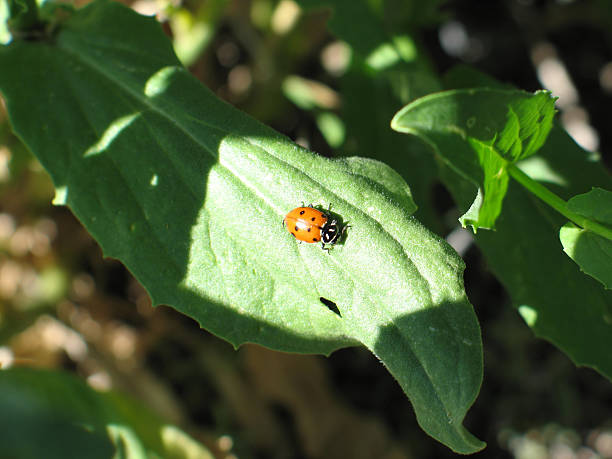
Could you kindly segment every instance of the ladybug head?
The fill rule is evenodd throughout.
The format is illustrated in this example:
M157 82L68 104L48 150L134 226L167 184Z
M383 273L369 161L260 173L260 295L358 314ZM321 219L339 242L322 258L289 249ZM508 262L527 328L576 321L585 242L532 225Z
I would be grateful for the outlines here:
M332 244L336 243L341 233L339 229L338 224L336 220L332 220L331 222L327 222L321 229L321 242L324 244L328 244L332 245Z

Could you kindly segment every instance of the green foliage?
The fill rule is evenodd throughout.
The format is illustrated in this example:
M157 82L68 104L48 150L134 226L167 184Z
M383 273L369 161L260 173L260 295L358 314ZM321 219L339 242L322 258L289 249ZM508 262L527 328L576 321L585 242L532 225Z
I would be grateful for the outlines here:
M4 457L21 458L55 458L76 457L97 458L120 457L150 457L179 458L198 457L204 459L213 457L206 449L176 427L164 424L140 404L114 393L98 393L79 380L66 374L42 370L16 368L0 371L0 440Z
M39 25L39 18L38 9L34 0L4 0L3 3L5 3L8 10L8 15L6 19L9 29L16 31L22 31L26 32Z
M584 218L571 212L564 200L539 183L546 183L563 198L567 198L595 185L606 188L612 187L612 179L599 163L593 161L589 154L577 146L565 132L554 124L547 139L537 154L509 168L512 177L519 180L523 187L510 181L503 197L503 210L495 224L496 232L480 231L475 235L476 241L483 253L491 270L504 285L526 322L538 336L548 339L568 354L576 364L590 366L612 379L612 357L608 351L612 329L611 311L612 295L593 280L580 273L575 264L563 254L558 241L558 233L564 222L563 216L571 217L590 227L597 226L595 221L585 222ZM463 210L479 205L478 198L474 200L474 183L456 172L462 169L464 158L458 158L456 162L441 169L441 178ZM490 78L465 67L457 67L446 76L446 85L450 88L464 88L470 84L496 89L503 86ZM550 208L533 199L535 195L548 203ZM467 146L458 146L473 155ZM606 211L600 207L601 216ZM575 305L586 305L582 309Z
M612 192L594 186L592 190L584 194L572 197L568 202L568 209L571 211L583 216L607 225L612 225Z
M314 83L297 76L289 76L284 81L282 86L283 92L287 98L302 109L312 111L316 118L317 125L321 133L329 145L336 148L342 145L345 139L345 127L343 122L332 110L338 103L337 98L331 89L319 84Z
M482 346L478 324L463 287L463 261L444 241L427 229L441 226L430 202L433 183L441 179L464 212L460 223L482 229L474 236L492 271L506 287L515 306L535 333L555 343L579 365L588 365L612 379L612 358L609 353L612 319L612 262L612 179L553 122L554 98L545 90L532 94L505 87L468 69L454 69L443 82L434 74L411 30L436 19L438 2L369 1L321 0L300 3L305 7L331 7L330 30L349 48L351 59L339 83L342 104L317 97L330 89L297 76L284 77L283 92L295 105L310 111L329 146L367 153L385 162L359 157L328 159L315 155L218 99L180 65L193 62L212 37L227 2L220 0L206 4L196 15L208 18L209 29L178 13L172 18L178 59L158 24L115 3L99 0L78 11L47 1L39 11L31 0L7 0L0 4L0 43L14 42L0 48L0 86L14 130L50 174L57 191L55 203L68 205L109 257L119 258L148 291L155 304L167 304L197 321L201 326L236 346L250 341L280 351L328 354L342 347L363 345L376 355L397 380L412 403L420 426L430 435L459 453L472 453L485 446L461 425L479 390L482 377ZM119 437L139 453L151 447L131 430L111 430L117 437L109 439L103 432L109 420L128 419L127 412L111 398L102 398L60 375L42 375L36 387L34 373L0 373L0 390L4 382L6 411L22 417L12 402L66 385L65 399L52 397L36 428L42 437L56 410L62 434L74 437L74 456L89 443L102 453L113 450ZM345 237L328 255L315 245L298 244L281 225L284 214L301 203L328 206L350 226ZM18 436L9 445L35 448ZM96 428L84 431L78 423L90 422ZM110 417L86 417L105 410ZM70 390L82 398L68 400ZM154 450L164 450L156 437Z
M463 225L472 225L475 230L479 228L493 228L501 210L508 183L508 168L510 164L534 154L542 145L551 127L554 110L554 101L547 92L538 92L532 95L521 91L483 88L479 89L463 89L443 92L424 97L408 105L396 114L391 123L392 128L400 132L412 134L423 138L445 162L477 187L478 193L473 205L461 219Z
M173 41L175 53L183 65L187 67L193 64L201 53L214 37L215 32L219 22L228 2L227 0L214 0L204 2L197 6L197 10L194 14L188 9L183 6L181 6L170 15L171 26L174 37ZM173 9L178 7L172 5Z
M612 192L599 188L595 188L587 193L572 197L568 202L568 208L573 212L588 219L596 221L603 225L603 236L594 232L589 226L593 227L593 222L586 222L583 227L579 227L570 222L563 226L560 232L560 237L564 250L581 268L585 272L601 282L608 289L612 289ZM610 236L606 237L606 230L610 231Z
M201 326L236 345L253 342L284 351L328 354L338 348L361 343L375 353L398 381L413 404L419 423L428 433L458 452L470 453L484 446L463 428L462 421L479 390L482 377L482 347L478 323L463 289L463 262L451 248L410 215L416 208L404 179L384 164L364 158L329 160L310 153L216 98L180 66L159 26L151 19L141 17L120 5L99 0L82 9L66 20L51 40L16 41L0 50L0 84L14 129L49 172L57 189L56 203L67 204L104 249L104 254L121 260L149 292L155 304L168 304L198 321ZM350 223L345 242L326 255L317 245L299 245L280 225L284 214L300 203L333 204L333 211ZM323 306L321 298L336 303L340 316Z

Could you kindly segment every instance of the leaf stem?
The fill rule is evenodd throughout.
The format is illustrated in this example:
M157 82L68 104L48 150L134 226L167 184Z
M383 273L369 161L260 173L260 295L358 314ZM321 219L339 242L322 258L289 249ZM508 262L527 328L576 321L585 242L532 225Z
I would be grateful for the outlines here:
M612 241L612 230L604 225L569 210L566 202L547 188L538 182L534 180L522 171L514 164L509 164L507 168L508 173L518 182L540 199L563 215L571 221L581 227L592 232L608 239Z

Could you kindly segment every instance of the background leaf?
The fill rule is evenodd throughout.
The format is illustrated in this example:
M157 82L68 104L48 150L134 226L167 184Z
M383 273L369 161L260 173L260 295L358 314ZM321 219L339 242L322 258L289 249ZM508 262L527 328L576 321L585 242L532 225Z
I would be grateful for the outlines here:
M487 264L507 290L514 305L537 336L547 339L564 351L578 365L584 365L595 369L612 380L612 356L607 351L612 333L612 294L597 282L581 273L576 265L562 253L562 248L558 241L558 231L565 222L564 218L511 181L504 203L504 210L497 221L495 232L478 232L475 236L476 243L485 256ZM581 148L559 126L553 126L549 136L537 155L517 164L534 179L542 182L556 194L566 200L594 186L610 188L612 180L600 162L594 161L592 155ZM473 199L472 186L448 167L442 170L444 182L462 209L468 209ZM473 84L492 86L499 85L494 80L466 67L458 67L446 76L447 87L462 87Z
M559 234L561 242L567 255L579 265L581 270L601 282L608 289L612 289L612 241L572 224L568 222L561 229Z
M146 457L185 458L197 456L204 459L213 457L208 450L174 426L165 425L144 407L115 393L102 393L96 392L79 379L62 373L35 369L13 368L0 371L0 411L4 414L0 418L0 438L4 457L27 458L45 457L50 458L81 457L106 458L119 454L129 457Z
M450 91L426 96L406 106L395 115L391 123L393 130L418 136L425 140L447 164L473 183L479 190L479 200L461 220L463 225L471 225L475 228L493 228L497 217L500 213L508 182L505 165L534 154L542 145L551 127L554 110L554 101L547 92L538 92L532 95L522 91L482 88Z
M483 372L479 326L463 289L463 263L456 253L409 214L415 209L407 185L385 165L371 160L328 160L312 154L216 98L179 65L157 23L138 16L118 4L99 1L86 6L67 21L53 42L16 42L0 50L0 62L5 69L0 80L13 126L51 175L58 192L57 202L66 203L100 243L106 255L120 259L148 290L154 302L169 304L198 321L202 326L236 345L249 341L284 351L324 353L361 342L376 354L391 371L413 403L420 424L430 434L458 452L472 452L484 446L460 424L479 390ZM302 202L333 205L333 211L351 224L344 244L328 254L311 245L298 245L280 224L285 213ZM322 304L322 299L336 303L341 317ZM30 70L25 76L19 71L26 65Z
M560 229L560 239L567 254L580 266L581 270L603 283L608 289L612 289L612 241L592 232L587 228L580 228L570 222ZM599 188L594 188L587 193L572 197L568 202L568 209L576 213L595 221L612 226L612 192Z
M568 207L571 211L591 219L608 225L612 225L612 192L595 186L592 190L587 193L572 197L568 202Z

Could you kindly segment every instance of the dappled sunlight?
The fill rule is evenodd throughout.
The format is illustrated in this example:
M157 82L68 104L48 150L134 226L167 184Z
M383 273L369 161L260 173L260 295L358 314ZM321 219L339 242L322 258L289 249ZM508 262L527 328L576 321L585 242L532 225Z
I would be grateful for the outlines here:
M180 68L175 66L168 66L160 69L147 80L143 92L146 97L153 98L162 95L166 91L173 81L173 76L178 72L180 72Z
M524 160L517 164L519 168L533 179L542 182L553 184L564 187L568 185L567 180L552 166L547 158L539 155L535 155Z
M204 459L213 459L216 457L200 444L184 432L175 426L168 424L164 424L159 427L159 437L164 446L167 451L176 452L185 451L189 453L183 457L190 457ZM233 445L231 443L226 451L230 451ZM228 455L227 458L232 457Z
M518 307L518 311L521 316L527 324L531 327L535 326L538 318L538 311L535 309L527 305L522 305Z
M9 3L4 1L0 2L0 45L7 45L12 41L12 37L7 22L6 24L5 19L9 17Z
M90 157L105 152L113 141L126 129L131 126L135 119L140 118L141 113L137 112L137 113L130 114L119 118L112 122L96 143L86 150L84 157Z
M155 187L158 185L159 179L159 178L158 174L153 174L151 177L150 181L149 183L151 187Z
M395 36L392 43L386 42L382 43L367 56L366 61L369 66L376 70L383 70L392 67L401 62L411 62L415 60L417 56L416 46L411 38L407 36Z

